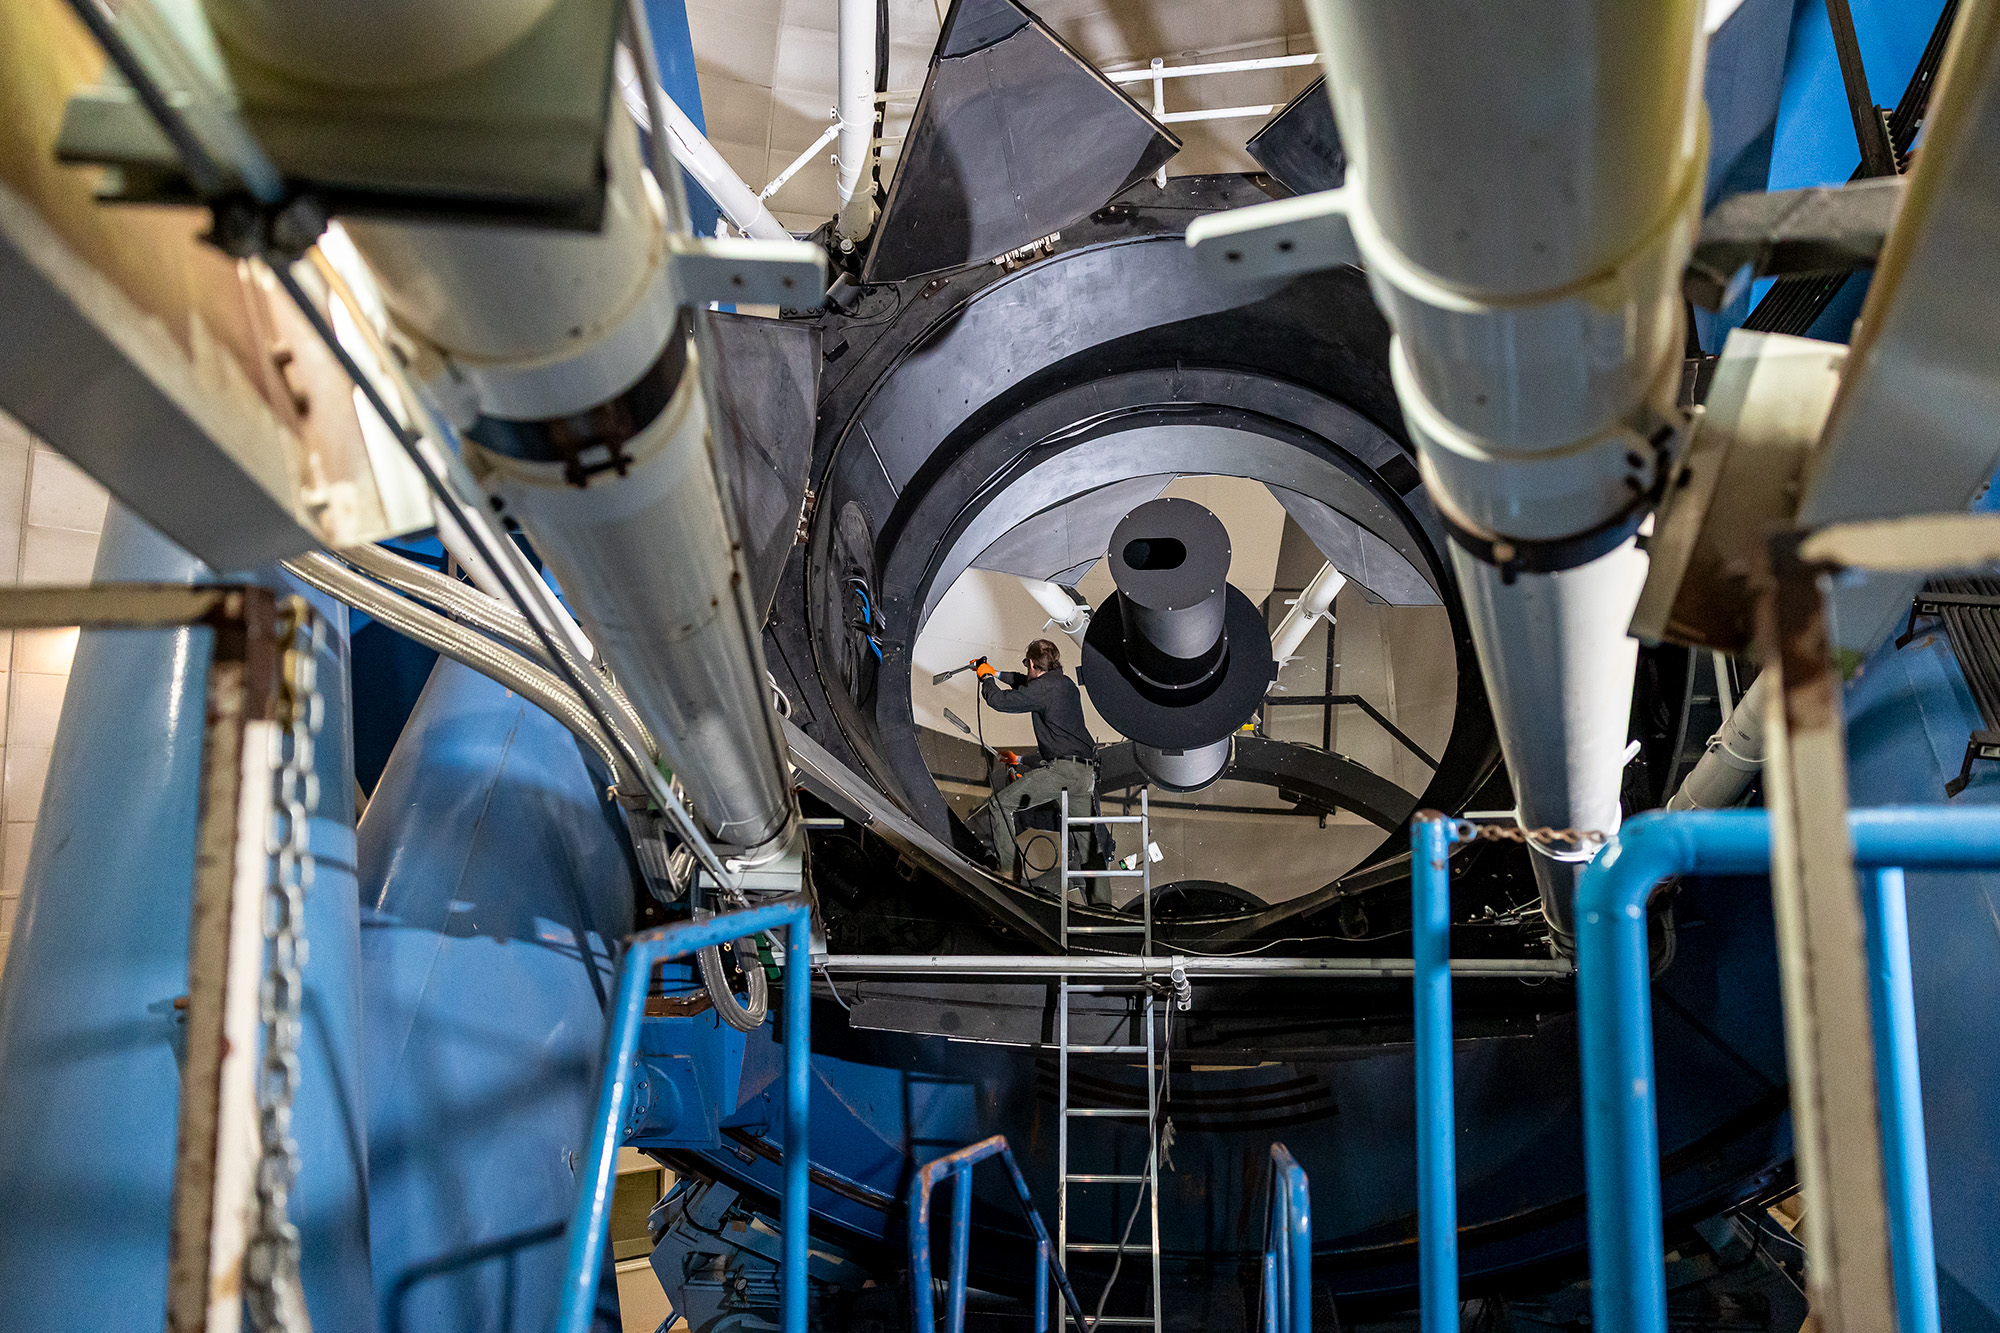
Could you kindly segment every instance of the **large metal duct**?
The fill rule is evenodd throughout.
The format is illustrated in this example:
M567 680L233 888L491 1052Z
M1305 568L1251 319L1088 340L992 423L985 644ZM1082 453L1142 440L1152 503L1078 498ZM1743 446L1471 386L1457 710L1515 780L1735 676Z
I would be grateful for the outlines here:
M1615 830L1636 648L1625 631L1646 566L1630 542L1669 459L1683 339L1679 280L1699 218L1705 146L1700 97L1702 6L1683 0L1636 8L1603 0L1523 10L1420 0L1388 8L1346 0L1316 0L1309 6L1349 161L1345 209L1374 291L1396 332L1391 358L1397 392L1434 500L1457 536L1453 554L1524 826ZM1534 858L1551 926L1565 938L1580 849Z
M627 117L612 116L606 143L607 195L603 229L595 235L412 223L354 222L349 232L382 281L386 301L401 326L437 349L474 392L481 418L468 431L467 463L529 535L682 783L704 828L744 861L762 861L790 846L795 834L786 749L772 709L742 551L710 451L707 410L689 341L679 328L659 199L641 167L635 130Z

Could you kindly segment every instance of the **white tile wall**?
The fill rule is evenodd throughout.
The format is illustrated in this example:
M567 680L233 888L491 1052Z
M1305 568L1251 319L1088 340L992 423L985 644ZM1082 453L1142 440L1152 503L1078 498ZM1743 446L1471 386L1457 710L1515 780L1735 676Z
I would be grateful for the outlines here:
M77 630L0 632L0 967L11 939L51 750L77 640ZM18 422L0 412L0 585L89 582L109 500L105 491L62 456L31 436Z

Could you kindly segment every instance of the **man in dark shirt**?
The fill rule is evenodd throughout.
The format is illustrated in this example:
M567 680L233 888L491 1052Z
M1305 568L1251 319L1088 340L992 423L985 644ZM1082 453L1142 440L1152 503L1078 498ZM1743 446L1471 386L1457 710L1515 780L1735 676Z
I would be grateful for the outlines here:
M1015 815L1024 808L1051 803L1066 796L1071 819L1089 818L1094 791L1096 746L1088 730L1079 689L1064 673L1057 644L1040 638L1029 645L1023 660L1025 673L999 672L988 664L977 667L984 702L1000 713L1030 713L1041 764L1030 768L993 795L988 805L992 840L1002 876L1015 877L1017 861ZM1088 848L1087 829L1072 839Z

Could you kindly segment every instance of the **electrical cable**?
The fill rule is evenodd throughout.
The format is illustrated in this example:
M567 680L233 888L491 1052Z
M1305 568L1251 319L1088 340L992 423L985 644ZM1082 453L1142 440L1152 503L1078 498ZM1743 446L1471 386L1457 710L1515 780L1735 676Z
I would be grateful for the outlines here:
M870 147L871 167L871 187L878 205L885 200L881 177L882 140L886 122L886 101L883 96L888 90L891 47L889 28L889 0L877 0L876 10L875 79L874 84L875 110Z
M622 788L636 792L644 789L616 749L598 730L580 699L542 666L389 589L377 585L323 553L314 552L283 562L285 568L304 582L364 612L391 629L508 687L547 713L591 748L606 764Z
M357 568L362 573L400 593L430 604L435 609L505 642L546 667L551 665L526 619L487 594L377 545L333 551L333 557ZM653 738L624 692L604 670L577 659L566 644L558 643L576 671L596 673L639 746L650 755L658 753Z
M1127 1247L1141 1207L1146 1204L1149 1191L1156 1201L1160 1161L1157 1154L1151 1164L1151 1181L1135 1202L1118 1245L1112 1269L1101 1292L1091 1323L1092 1333L1102 1321L1109 1296L1120 1274ZM1157 1118L1151 1126L1154 1144L1162 1144L1162 1123L1170 1129L1170 1119L1167 1114L1170 1087L1172 1007L1170 1001L1163 1011L1161 1050L1165 1052L1160 1073ZM1156 1310L1155 1315L1157 1322L1161 1313ZM1156 1233L1154 1239L1156 1247L1159 1239Z
M649 122L651 168L667 211L668 233L692 234L692 229L682 173L672 157L665 112L660 100L663 94L662 76L643 0L627 0L625 7L629 42L639 74Z
M744 980L744 999L739 1001L729 981L722 953L723 945L712 945L697 952L697 970L719 1020L733 1029L747 1033L757 1031L768 1015L769 980L754 960L754 942L746 938L728 942ZM691 920L710 920L715 913L702 902L702 886L699 873L690 877L688 897ZM746 967L741 961L745 942L752 944L753 962Z
M728 980L720 945L704 948L697 953L698 964L705 988L720 1020L731 1028L745 1033L754 1032L762 1026L768 1014L768 981L762 967L754 963L743 965L741 958L744 940L730 942L732 951L737 954L738 967L744 979L744 999L739 1002Z

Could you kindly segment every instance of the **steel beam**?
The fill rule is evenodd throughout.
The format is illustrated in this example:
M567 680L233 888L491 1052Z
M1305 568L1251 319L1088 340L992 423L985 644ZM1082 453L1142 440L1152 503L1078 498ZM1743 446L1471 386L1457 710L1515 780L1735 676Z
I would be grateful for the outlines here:
M1845 722L1823 587L1827 569L1800 560L1796 533L1773 538L1768 555L1768 585L1758 607L1758 636L1777 687L1767 695L1765 794L1771 822L1771 869L1799 1176L1807 1203L1804 1221L1811 1305L1825 1333L1860 1333L1897 1328L1878 1097L1865 925L1848 822Z
M1104 955L1053 957L1026 955L828 955L814 961L825 971L861 975L958 975L1164 977L1180 972L1192 979L1318 978L1332 980L1347 979L1409 978L1416 975L1416 964L1408 958L1296 958ZM1574 969L1566 959L1527 958L1523 959L1452 959L1449 966L1456 977L1530 980L1569 977Z
M236 1329L243 1319L243 1271L256 1216L255 1183L261 1144L256 1088L261 1039L260 994L273 794L271 764L277 729L276 597L268 588L235 585L109 584L0 591L0 628L156 629L198 624L214 631L214 645L207 677L188 956L185 1063L181 1080L165 1322L170 1333Z

